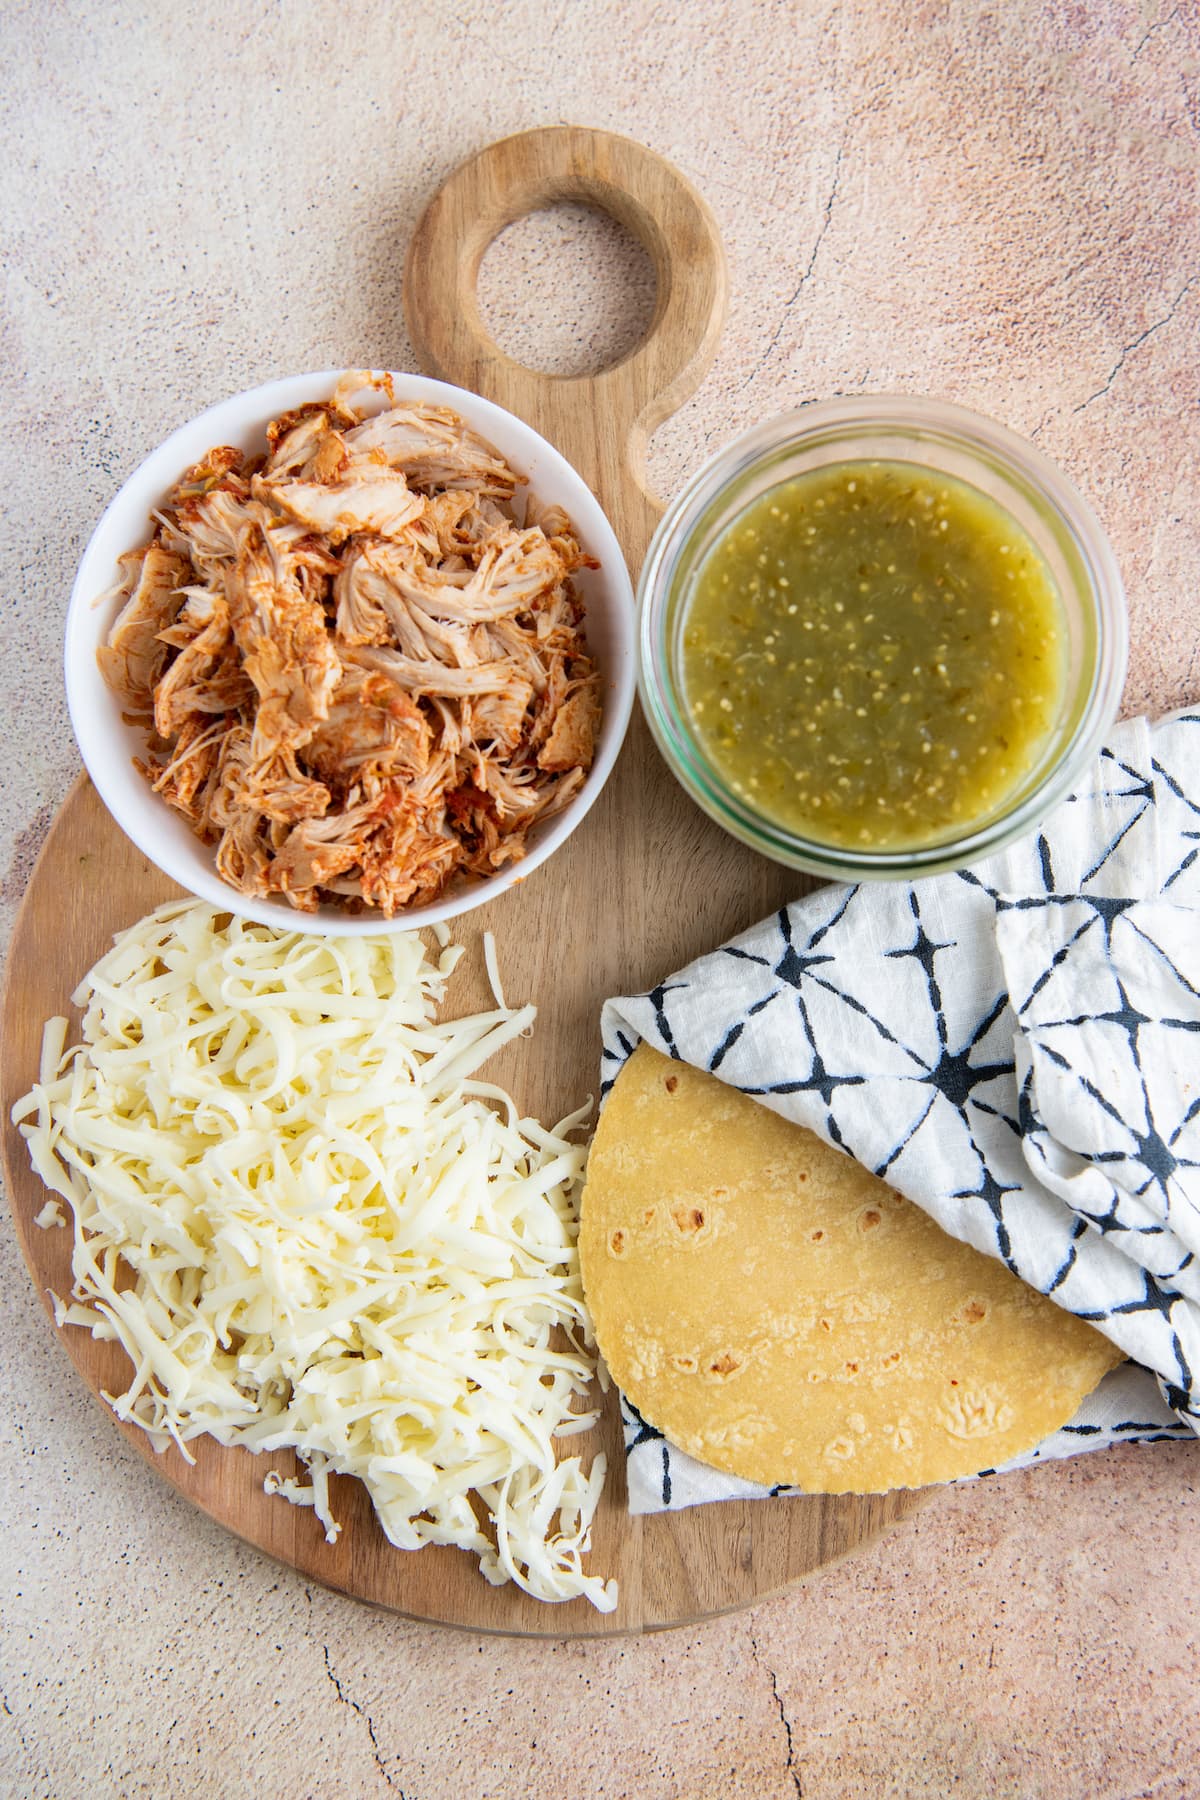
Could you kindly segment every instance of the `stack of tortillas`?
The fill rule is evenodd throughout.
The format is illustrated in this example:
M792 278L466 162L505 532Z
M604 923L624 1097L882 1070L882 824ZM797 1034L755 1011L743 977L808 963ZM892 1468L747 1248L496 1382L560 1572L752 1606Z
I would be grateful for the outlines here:
M607 1101L590 1155L580 1241L584 1285L599 1344L613 1377L644 1418L682 1450L716 1468L765 1485L789 1485L815 1493L870 1492L942 1482L981 1472L1029 1450L1066 1422L1122 1354L1107 1338L1016 1279L1001 1263L949 1237L928 1216L848 1157L715 1078L641 1045L625 1065Z

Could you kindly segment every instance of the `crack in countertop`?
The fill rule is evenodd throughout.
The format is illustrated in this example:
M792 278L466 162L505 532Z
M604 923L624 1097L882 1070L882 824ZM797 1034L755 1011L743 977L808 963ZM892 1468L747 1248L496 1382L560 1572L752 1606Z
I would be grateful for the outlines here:
M349 1707L361 1717L366 1725L372 1747L373 1759L387 1785L398 1793L401 1800L416 1800L416 1796L406 1796L404 1789L394 1781L385 1764L380 1748L371 1716L365 1707L348 1694L333 1669L328 1646L322 1643L325 1671L336 1692L339 1702Z
M1184 300L1200 278L1200 272L1191 276L1181 289L1166 314L1139 334L1122 348L1104 384L1086 399L1075 406L1073 412L1078 413L1109 392L1116 378L1123 368L1128 357L1152 336L1172 322Z
M772 1694L786 1738L786 1771L790 1777L798 1800L803 1800L803 1789L800 1773L796 1763L792 1725L779 1690L777 1675L773 1667L763 1659L755 1633L751 1629L749 1636L753 1660L766 1673L770 1680Z
M813 274L820 250L830 225L833 208L838 194L844 145L839 144L836 152L831 187L823 209L821 221L811 251L807 267L785 305L777 325L764 351L742 384L746 387L757 377L777 346L792 309Z

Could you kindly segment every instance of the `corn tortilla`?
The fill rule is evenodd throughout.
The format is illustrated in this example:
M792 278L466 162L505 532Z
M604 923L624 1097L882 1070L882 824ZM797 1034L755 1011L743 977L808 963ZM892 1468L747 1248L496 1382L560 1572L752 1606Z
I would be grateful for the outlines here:
M583 1283L600 1348L615 1380L642 1414L674 1444L709 1465L766 1485L786 1483L815 1493L876 1492L941 1482L981 1472L1031 1448L1067 1421L1121 1354L1105 1337L1024 1284L999 1262L946 1235L928 1216L850 1158L715 1078L641 1045L623 1068L605 1107L589 1158L580 1236Z

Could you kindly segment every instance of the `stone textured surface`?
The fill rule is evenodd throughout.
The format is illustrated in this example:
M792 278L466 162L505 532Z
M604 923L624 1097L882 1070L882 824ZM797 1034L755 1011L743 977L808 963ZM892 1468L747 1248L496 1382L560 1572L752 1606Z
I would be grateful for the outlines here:
M6 86L0 145L5 625L0 924L7 931L47 824L78 764L61 693L58 644L73 569L96 516L118 483L173 425L236 388L304 367L409 361L398 288L407 233L441 177L488 139L536 124L571 121L627 131L677 162L709 198L727 243L734 292L729 325L707 383L653 441L650 472L664 495L728 435L785 406L841 391L917 390L975 404L1037 440L1082 486L1107 524L1129 588L1133 643L1127 707L1156 709L1200 698L1200 190L1200 27L1194 2L885 0L874 6L717 0L701 10L663 4L334 3L12 4L5 7ZM1198 1455L1186 1446L1123 1452L947 1494L883 1543L781 1599L697 1630L605 1646L480 1641L403 1623L305 1587L197 1517L122 1446L52 1340L7 1228L0 1224L0 1498L0 1796L106 1799L251 1791L447 1800L553 1793L674 1800L963 1794L1037 1800L1190 1800L1200 1791ZM612 229L571 208L513 228L485 259L481 301L511 353L564 372L626 348L651 303L643 257Z

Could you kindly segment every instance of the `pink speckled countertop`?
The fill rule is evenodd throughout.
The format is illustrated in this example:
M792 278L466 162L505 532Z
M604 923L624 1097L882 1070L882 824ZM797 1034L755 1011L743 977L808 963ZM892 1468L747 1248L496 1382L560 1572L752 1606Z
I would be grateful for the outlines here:
M1133 646L1126 707L1157 710L1200 698L1200 23L1195 6L1098 0L880 0L876 7L718 0L703 8L584 0L336 5L55 2L8 8L0 166L3 267L5 717L0 922L7 934L40 840L78 765L62 696L58 649L72 570L96 516L119 481L172 426L225 394L283 372L345 363L407 365L399 276L409 231L441 177L487 140L533 125L571 121L633 134L677 163L711 202L728 248L734 302L715 367L696 397L655 436L649 467L664 496L720 441L782 407L842 391L911 390L967 402L1035 439L1079 483L1107 524L1129 589ZM0 1222L0 1796L62 1800L285 1792L314 1799L507 1800L566 1792L592 1800L835 1800L918 1795L1031 1800L1194 1800L1200 1793L1199 1448L1175 1445L1117 1451L945 1493L879 1544L774 1602L696 1629L606 1645L486 1641L412 1625L312 1589L221 1533L150 1476L75 1382L47 1327L7 1224ZM616 229L566 208L516 225L486 258L480 292L493 329L512 354L560 372L595 365L629 346L651 303L645 263Z

